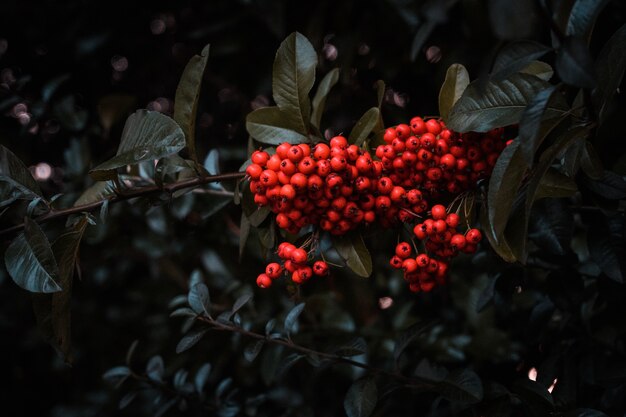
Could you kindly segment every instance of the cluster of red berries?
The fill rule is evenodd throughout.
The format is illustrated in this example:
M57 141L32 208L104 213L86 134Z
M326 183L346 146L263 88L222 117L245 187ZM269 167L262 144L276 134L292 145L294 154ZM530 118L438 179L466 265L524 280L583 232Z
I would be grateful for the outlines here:
M478 229L469 229L465 234L457 233L456 229L459 224L459 216L455 213L447 213L445 206L437 204L431 208L431 217L416 225L413 230L414 236L419 240L424 242L424 247L430 256L424 253L412 258L412 249L408 242L401 242L396 247L395 254L390 261L391 266L397 269L403 269L405 281L409 282L410 290L414 292L424 291L428 292L434 287L436 283L441 284L445 282L446 274L449 260L460 252L471 254L475 253L482 236Z
M265 273L260 274L257 278L256 282L259 287L264 288L271 286L273 281L286 273L290 273L292 281L297 284L301 284L307 281L314 276L324 276L328 274L329 270L328 264L322 260L317 260L310 267L307 263L309 253L302 247L298 247L288 242L282 242L278 247L277 253L282 263L273 262L268 264L265 269Z
M449 130L441 120L414 117L409 123L386 129L383 137L385 144L377 147L374 156L355 145L350 145L344 136L333 137L328 144L320 142L311 148L308 144L280 144L273 155L265 151L255 151L251 157L251 164L246 168L250 189L258 206L268 206L276 215L277 226L297 235L304 226L313 225L334 235L342 235L360 226L376 222L389 228L399 222L413 222L429 209L429 201L442 201L474 187L478 181L489 176L501 151L508 143L504 138L504 129L495 129L486 133L457 133ZM474 228L464 235L456 232L459 217L455 214L447 214L443 205L435 205L431 210L432 217L415 226L414 231L417 238L424 241L425 249L432 255L421 254L414 259L408 254L404 259L397 254L392 260L392 265L403 269L413 291L429 291L438 282L444 282L448 260L460 252L473 253L480 238L480 232ZM305 281L316 272L301 261L294 260L279 248L279 256L285 260L284 268L292 273L292 280L298 284ZM273 277L283 273L280 264L277 273L274 267L259 276L257 283L263 287L269 286Z

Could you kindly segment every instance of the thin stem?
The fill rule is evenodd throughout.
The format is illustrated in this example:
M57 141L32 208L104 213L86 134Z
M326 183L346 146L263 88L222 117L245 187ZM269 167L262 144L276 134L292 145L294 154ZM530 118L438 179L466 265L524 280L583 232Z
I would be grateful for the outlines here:
M118 193L107 198L90 203L59 210L53 209L46 213L33 219L39 224L74 214L86 212L91 212L101 207L107 201L114 203L140 197L155 195L163 192L171 194L177 191L190 188L194 188L209 183L242 178L246 174L242 172L237 172L218 175L197 177L164 185L160 187L156 185L125 190L123 193ZM18 232L24 228L25 224L21 223L2 230L0 232L0 236L2 236Z
M243 329L243 328L221 322L205 317L197 317L198 320L208 324L217 330L233 332L249 337L253 339L262 340L267 343L283 346L306 355L314 355L320 358L361 368L375 374L386 376L402 382L408 386L418 389L426 389L433 387L429 384L423 382L423 381L408 377L396 372L392 372L363 363L331 353L321 352L295 343L291 340L269 338L265 335Z

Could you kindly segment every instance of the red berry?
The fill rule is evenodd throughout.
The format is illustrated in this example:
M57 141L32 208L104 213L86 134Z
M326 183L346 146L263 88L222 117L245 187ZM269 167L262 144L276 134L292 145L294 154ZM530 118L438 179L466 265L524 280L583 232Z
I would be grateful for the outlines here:
M482 234L481 233L478 229L471 229L466 233L466 238L469 243L476 244L480 242L482 238Z
M324 261L316 261L313 265L313 273L316 275L320 276L324 276L328 274L329 269L328 264Z
M272 285L272 281L270 277L266 274L259 274L257 278L256 282L259 287L262 288L267 288L271 286Z
M440 204L432 206L431 210L432 218L435 220L445 219L446 217L446 210L445 206L444 206Z
M408 258L411 254L412 249L411 248L410 244L406 242L401 242L396 246L395 251L395 253L399 258L404 259Z

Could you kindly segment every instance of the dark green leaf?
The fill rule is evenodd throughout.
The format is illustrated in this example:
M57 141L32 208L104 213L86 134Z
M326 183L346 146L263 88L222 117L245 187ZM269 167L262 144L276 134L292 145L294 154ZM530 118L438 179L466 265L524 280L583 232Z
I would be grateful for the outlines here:
M394 359L397 363L402 353L416 337L423 333L434 325L432 321L420 321L415 323L400 333L400 334L396 340L395 343L393 355L394 355Z
M476 306L476 312L480 313L480 312L484 311L487 306L489 306L494 299L496 293L495 288L497 282L501 275L502 274L496 274L498 275L489 276L488 281L486 287L482 291L477 301Z
M264 340L258 340L256 341L251 343L245 348L244 352L244 356L248 362L253 362L260 352L264 344Z
M582 39L588 39L591 33L597 17L605 6L609 3L609 0L575 0L568 18L565 33L570 36L576 36Z
M77 132L85 128L89 115L87 110L79 108L76 104L76 98L72 95L68 95L58 100L53 106L53 112L55 116L66 129Z
M482 89L476 81L471 83L451 110L448 122L448 127L455 131L462 132L472 131L485 132L496 127L507 126L519 122L525 108L537 94L551 85L532 75L518 73L512 75L508 78L500 81L488 81ZM563 109L548 107L545 114L547 118L554 117L563 113Z
M219 160L219 151L216 149L212 149L207 155L203 165L210 175L220 175Z
M363 114L363 115L355 125L350 134L348 139L349 143L356 144L354 145L360 146L364 143L376 125L378 121L380 116L380 110L376 107L372 107Z
M535 404L543 408L550 409L554 409L554 401L551 394L549 393L547 389L540 384L527 378L523 378L515 382L513 390L516 393L526 401L532 404Z
M208 332L208 329L201 329L199 330L193 331L185 335L179 342L176 347L176 353L179 354L189 349L199 342L204 335L204 334Z
M326 74L324 78L321 81L312 100L312 105L311 124L319 129L321 128L321 121L325 107L326 101L331 89L335 86L339 79L340 70L336 68Z
M197 157L195 147L195 128L198 103L200 94L203 75L206 67L209 53L209 45L205 45L200 55L196 55L190 59L182 75L176 90L174 110L174 119L181 128L185 135L186 143L191 159L197 162Z
M138 393L137 391L133 391L126 394L122 397L119 403L119 409L121 410L127 407L136 397Z
M440 382L444 380L448 375L448 371L444 367L432 362L427 359L422 359L419 363L414 373L415 376L423 380L431 382Z
M586 141L583 146L581 158L581 166L585 174L592 179L596 180L600 180L604 173L604 168L601 160L594 147L590 141Z
M11 203L17 199L32 199L42 195L41 189L29 171L19 158L4 146L0 145L0 208Z
M551 51L552 49L543 44L528 40L511 42L500 50L495 60L492 71L494 79L504 79L508 77L512 74L516 73L527 67L529 63L541 57Z
M626 198L626 181L623 176L617 174L609 170L605 170L602 176L596 180L586 177L584 178L584 182L587 187L588 188L595 193L605 198L613 200L618 200Z
M446 72L446 76L439 93L439 113L445 122L446 121L450 111L468 86L470 82L469 74L463 65L454 63L450 66Z
M193 311L199 314L203 314L210 315L210 301L208 288L204 283L200 283L192 286L188 294L188 302Z
M115 382L121 378L129 376L131 372L129 368L125 366L118 366L108 370L104 373L102 377L106 380L111 382Z
M152 417L161 417L165 415L178 401L178 398L173 398L160 406L157 410L153 415Z
M531 166L534 159L535 152L549 131L551 127L556 125L561 120L561 116L547 121L544 117L549 106L561 109L565 111L568 105L562 95L558 93L555 86L550 86L544 90L540 91L531 101L525 110L523 111L519 125L519 138L521 155L527 166Z
M488 206L483 204L480 211L480 221L484 234L493 250L505 261L511 263L517 260L516 256L513 253L505 237L497 239L489 220Z
M196 392L201 393L204 389L206 383L211 370L211 363L205 363L200 367L196 373L194 380L194 385L196 389Z
M233 315L253 298L253 293L244 293L244 294L237 298L237 299L234 303L232 310Z
M285 142L293 144L304 143L310 142L309 138L303 134L296 131L297 127L291 124L291 122L283 111L277 107L268 107L258 109L248 114L246 120L246 128L249 134L256 140L260 142L275 145Z
M287 371L299 361L306 356L298 353L293 353L288 355L288 356L281 360L276 370L276 376L280 376L284 375Z
M578 190L577 185L573 178L567 176L552 168L545 173L540 182L537 190L535 199L538 200L544 198L561 198L573 196Z
M504 149L498 159L494 167L489 183L487 201L490 227L492 228L496 241L499 242L504 232L506 226L508 222L512 207L526 171L526 163L524 165L520 141L516 140Z
M295 330L297 323L298 318L304 309L305 303L303 302L298 304L289 311L285 319L284 323L284 327L285 331L289 334Z
M63 290L58 282L60 275L59 269L49 242L45 234L34 220L26 217L24 231L11 244L5 252L5 263L8 271L15 283L28 291L50 293Z
M175 310L171 313L170 312L170 317L194 317L198 314L195 311L187 307L182 307Z
M241 260L249 234L251 226L247 216L242 213L240 224L239 243L239 259Z
M151 357L146 366L146 373L148 377L152 380L162 382L165 369L164 363L162 357L158 355L154 355L156 356Z
M573 237L574 225L574 219L565 202L560 199L551 198L536 202L534 206L529 225L529 236L540 248L549 253L560 255L565 255L569 248Z
M350 269L356 274L362 277L369 277L372 272L372 261L371 256L363 240L362 236L358 233L351 233L346 235L334 237L333 244L338 253L344 260Z
M590 224L587 237L587 243L591 257L607 276L617 282L623 283L626 270L626 249L624 227L624 220L622 216L617 215L607 219L602 216L596 216Z
M74 206L79 206L89 204L98 201L100 201L115 195L116 193L116 189L113 181L99 181L94 184L84 191L77 200L74 204Z
M386 89L385 82L382 80L377 80L375 86L376 84L377 100L378 108L381 109L385 95Z
M270 334L273 330L275 326L276 322L276 320L277 319L273 318L269 320L268 321L265 326L265 332L266 336Z
M183 132L175 121L161 113L142 109L137 111L127 119L116 156L108 161L101 164L89 172L94 179L101 180L113 179L115 169L145 161L159 159L165 156L177 153L185 146L185 137Z
M446 398L451 401L466 404L473 404L479 402L483 399L483 388L481 380L476 373L468 369L451 373L443 380L437 384L436 390Z
M315 81L315 70L317 63L317 54L308 40L301 33L293 32L281 44L276 54L273 67L273 79L272 86L274 99L278 106L282 110L290 125L295 127L295 131L307 137L311 108L309 93Z
M626 67L626 23L610 38L601 51L596 61L595 68L598 78L598 83L597 87L592 94L593 103L600 120L604 121L607 109L610 102L620 85L623 78Z
M565 83L582 88L592 88L596 86L596 78L593 60L586 44L581 38L571 37L567 37L557 52L555 66L560 77Z
M547 82L551 79L554 74L552 67L548 64L542 61L535 60L528 63L528 65L521 69L520 72L521 73L532 75L537 77Z
M367 417L371 415L375 408L378 397L378 392L375 380L370 377L356 380L349 389L344 400L344 409L348 417Z

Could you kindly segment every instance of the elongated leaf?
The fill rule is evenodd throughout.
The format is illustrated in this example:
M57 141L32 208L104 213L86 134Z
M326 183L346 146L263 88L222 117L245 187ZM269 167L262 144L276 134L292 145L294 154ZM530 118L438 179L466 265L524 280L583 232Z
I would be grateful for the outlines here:
M321 130L321 121L325 107L326 101L331 89L335 86L339 79L340 70L336 68L326 74L324 78L321 81L312 100L312 105L311 124Z
M115 157L91 170L90 175L97 180L105 180L114 178L114 171L118 168L149 160L156 160L168 155L175 154L185 146L185 136L179 125L172 119L158 112L143 110L137 111L128 118L123 131L119 148Z
M246 120L246 128L249 134L256 140L260 142L275 145L285 142L294 144L311 142L308 137L297 131L298 127L293 125L285 113L277 107L267 107L258 109L248 114Z
M573 196L578 190L577 184L574 179L563 174L554 169L549 169L541 180L537 190L535 199L538 200L544 198L561 198Z
M556 69L560 77L565 83L583 88L593 88L596 84L596 75L593 60L586 44L581 38L573 37L567 37L557 52L556 63L555 61Z
M127 377L131 372L129 368L125 366L118 366L108 370L103 374L102 378L108 381L115 381L121 378Z
M598 83L597 87L592 93L592 97L594 105L601 121L605 120L607 107L620 85L623 78L626 67L626 24L624 24L609 40L602 49L596 61L595 68L598 78Z
M276 54L273 67L273 97L278 106L284 113L286 118L299 134L307 136L311 109L310 100L308 95L315 81L315 70L317 63L317 55L313 47L304 35L294 31L281 44Z
M565 255L569 248L573 236L574 226L574 218L567 205L563 200L552 198L536 202L529 223L529 237L542 249L550 253L561 255Z
M63 290L58 282L59 278L59 269L49 242L44 233L36 222L26 217L24 231L11 244L5 252L5 263L8 271L16 284L29 291L34 292L52 293Z
M489 183L487 199L489 216L488 217L490 225L494 233L494 238L499 242L503 234L509 218L514 201L527 169L524 163L519 139L504 149L498 159L494 167Z
M485 132L493 128L511 125L519 122L525 108L537 94L551 85L532 75L518 73L512 75L507 79L499 81L488 81L482 90L476 82L471 83L451 110L448 122L448 127L456 131L463 132L472 131ZM546 110L546 117L553 117L564 112L563 109L548 106Z
M208 58L210 45L206 45L203 49L200 55L196 55L191 58L184 70L176 90L174 109L174 119L181 128L184 133L186 143L191 159L197 162L197 158L195 144L195 128L198 103L201 89L202 81Z
M565 110L567 109L567 104L562 96L558 94L555 86L550 86L544 90L540 91L531 101L523 113L519 125L519 135L520 149L523 160L527 166L531 165L533 161L535 153L547 133L549 127L560 121L560 117L544 121L544 117L549 105ZM546 128L542 130L542 122Z
M399 335L395 341L394 350L393 354L395 362L397 363L402 353L416 337L423 333L434 325L432 321L420 321L410 326L399 334Z
M163 380L163 376L165 371L165 367L164 362L162 357L158 355L154 355L156 356L152 356L146 365L146 373L148 377L152 380L161 382Z
M451 401L458 402L465 404L473 404L479 402L483 399L483 386L481 381L477 374L467 368L461 371L449 374L446 378L437 384L437 389L443 396Z
M203 391L212 367L210 363L205 363L200 367L196 373L194 380L194 385L196 389L196 392L201 393Z
M584 178L584 184L593 192L607 199L614 200L618 200L626 198L626 181L625 177L608 170L605 170L600 178L596 180L589 178Z
M333 351L336 355L349 357L351 356L355 356L363 354L367 352L367 342L361 337L357 337L359 338L354 339L348 343L342 345Z
M284 324L284 329L288 334L294 331L298 318L304 309L306 303L302 302L297 305L290 310L285 319Z
M500 50L494 62L492 72L494 79L504 79L511 75L520 71L533 61L543 56L553 49L537 42L525 40L512 42L508 44Z
M350 269L356 274L363 277L369 277L372 272L372 261L371 256L365 244L361 235L357 233L353 233L343 236L337 236L333 238L333 245L339 254L344 260Z
M446 121L450 111L454 105L460 98L470 82L469 74L464 66L460 64L452 64L447 70L445 79L439 94L439 113L445 122Z
M244 356L248 362L253 362L260 352L264 344L264 340L258 340L256 341L251 343L245 348L244 352Z
M482 205L480 212L480 221L484 234L492 248L504 261L511 263L516 262L517 259L506 240L506 237L502 237L501 239L497 239L489 221L488 207L486 205Z
M349 389L344 400L344 409L348 417L367 417L371 415L375 408L378 397L378 390L374 379L370 377L368 378L360 379L354 382Z
M596 19L602 10L609 2L609 0L576 0L573 5L567 21L566 31L566 35L575 36L585 39L589 38Z
M201 329L189 333L184 336L179 342L176 347L176 353L179 354L189 349L199 342L204 335L204 334L208 332L208 329Z
M41 189L29 171L19 158L4 146L0 145L0 208L11 203L17 199L32 199L42 195Z
M350 134L348 139L350 143L360 146L364 143L376 125L379 119L380 115L380 110L376 107L372 107L363 114L363 115L355 125Z
M547 82L551 79L554 74L552 67L548 64L542 61L532 60L534 61L529 62L525 67L520 70L520 74L521 73L532 75L537 77Z

